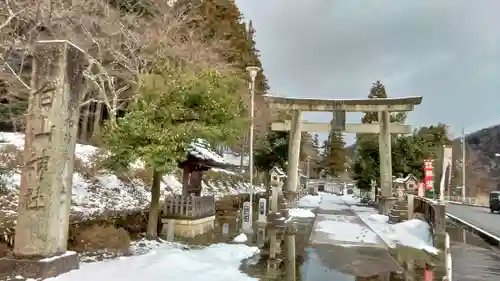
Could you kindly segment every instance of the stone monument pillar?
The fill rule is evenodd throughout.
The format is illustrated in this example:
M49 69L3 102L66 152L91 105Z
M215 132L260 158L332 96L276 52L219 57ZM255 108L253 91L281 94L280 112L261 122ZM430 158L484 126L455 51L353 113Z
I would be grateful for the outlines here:
M296 252L295 233L285 233L284 246L285 246L285 280L290 281L295 281L296 279Z
M13 276L20 275L26 278L48 278L78 268L78 258L75 252L67 252L68 231L75 152L79 114L80 95L83 85L84 52L70 42L62 40L38 41L35 45L31 86L32 90L29 100L26 129L24 156L24 168L22 172L19 200L19 212L17 223L13 256L0 260L0 276Z

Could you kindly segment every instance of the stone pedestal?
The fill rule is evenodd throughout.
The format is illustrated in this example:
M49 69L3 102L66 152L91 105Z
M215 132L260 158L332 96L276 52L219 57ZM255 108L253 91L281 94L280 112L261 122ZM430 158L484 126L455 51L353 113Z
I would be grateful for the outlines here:
M271 201L271 210L269 210L273 213L277 213L279 210L279 187L277 186L272 186Z
M446 211L445 209L446 207L444 203L438 203L433 205L434 211L434 218L432 218L433 229L434 235L434 243L435 247L441 250L444 250L445 246L446 228L445 230L446 224Z
M78 259L75 254L65 254L67 249L69 218L71 203L72 181L75 157L75 150L81 98L80 94L83 87L83 52L70 42L61 40L40 41L35 44L31 85L33 92L29 97L26 128L24 158L24 167L22 171L19 200L19 208L13 253L15 258L0 260L0 268L9 269L10 274L33 278L54 276L72 269L78 268ZM4 274L5 270L0 270Z
M288 207L295 207L299 198L299 193L295 191L290 191L288 190L283 192L284 197Z
M388 215L390 211L394 205L397 201L397 198L395 197L380 197L379 199L378 206L379 214Z
M36 279L44 279L54 277L62 273L65 273L79 268L79 264L78 255L74 252L68 252L48 258L35 258L27 259L10 257L2 258L0 260L0 278L12 278L16 276L22 276L27 279L29 278Z
M413 219L415 207L414 209L414 199L415 195L413 194L409 194L407 195L408 205L408 218L409 220Z
M215 216L211 216L204 218L187 220L189 219L161 219L162 225L162 234L163 238L168 239L169 231L173 232L173 236L178 237L189 238L193 238L197 236L213 230L215 226ZM172 236L172 234L169 235Z
M292 234L288 233L286 234L285 235L284 243L285 249L285 280L290 281L295 281L296 279L296 251L295 234Z

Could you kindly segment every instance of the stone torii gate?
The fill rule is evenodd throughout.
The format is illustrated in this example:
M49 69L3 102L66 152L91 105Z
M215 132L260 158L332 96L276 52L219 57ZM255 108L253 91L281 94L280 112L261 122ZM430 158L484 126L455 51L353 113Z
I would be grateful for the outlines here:
M412 111L416 105L421 103L422 97L389 98L383 99L360 99L338 100L290 98L271 96L265 96L266 101L270 109L275 109L292 111L292 120L284 123L272 123L272 130L279 131L290 131L288 168L287 173L287 200L293 200L297 197L298 170L301 136L301 132L317 132L342 131L353 133L379 133L380 170L381 194L379 209L380 213L386 214L392 206L391 194L392 186L391 139L391 134L406 134L411 132L411 126L397 123L390 123L390 112ZM379 124L360 124L346 123L345 112L378 112ZM301 116L304 111L334 112L334 119L332 123L300 122Z

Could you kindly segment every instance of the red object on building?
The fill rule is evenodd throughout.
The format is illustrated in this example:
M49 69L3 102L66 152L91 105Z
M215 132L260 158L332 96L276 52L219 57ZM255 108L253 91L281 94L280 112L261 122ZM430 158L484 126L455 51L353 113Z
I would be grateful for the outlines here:
M425 269L424 270L424 281L433 281L433 272L431 270Z
M424 160L424 184L426 188L426 190L432 190L433 188L434 183L433 178L433 160L431 159L426 159L428 160Z

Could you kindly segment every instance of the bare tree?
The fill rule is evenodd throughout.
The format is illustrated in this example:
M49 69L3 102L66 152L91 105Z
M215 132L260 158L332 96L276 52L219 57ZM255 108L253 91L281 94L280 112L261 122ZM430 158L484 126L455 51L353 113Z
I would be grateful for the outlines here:
M38 0L34 3L29 0L6 0L6 5L0 8L0 45L1 79L6 81L9 100L26 100L30 90L30 61L33 42L39 39L58 40L68 40L80 47L86 53L87 63L85 74L88 85L86 93L82 97L82 109L84 122L88 122L90 104L97 104L98 109L104 105L112 125L119 111L123 110L132 98L140 74L148 71L155 62L167 58L174 58L181 61L195 61L206 66L220 66L221 59L209 50L215 48L196 39L195 32L186 27L189 22L182 10L176 10L174 15L170 3L160 0L147 1L148 16L143 15L144 9L125 13L113 5L114 1L98 0L94 1ZM96 118L94 126L100 124L100 119Z
M190 19L182 9L172 9L169 1L160 0L138 1L138 3L147 2L147 7L133 7L125 11L118 7L113 0L34 0L4 0L6 5L0 4L0 82L5 80L6 94L10 100L26 100L30 94L39 89L30 89L31 67L31 60L34 43L38 40L69 40L84 52L86 60L86 68L84 73L86 80L86 90L81 96L82 118L84 130L89 123L90 110L100 114L100 109L90 109L91 105L97 108L104 107L109 114L110 124L114 124L120 111L126 109L127 104L135 99L135 88L139 86L141 74L164 67L174 70L188 64L194 68L215 68L221 71L232 71L233 67L218 55L217 49L227 48L227 43L222 41L210 42L199 40L198 31L191 29ZM156 236L156 223L159 211L158 204L152 204L150 214L150 225L147 235ZM151 202L159 202L159 192L155 192ZM93 119L94 128L100 124L100 117ZM158 190L160 181L156 180L152 190ZM166 62L170 65L157 65ZM246 94L246 89L241 90Z

